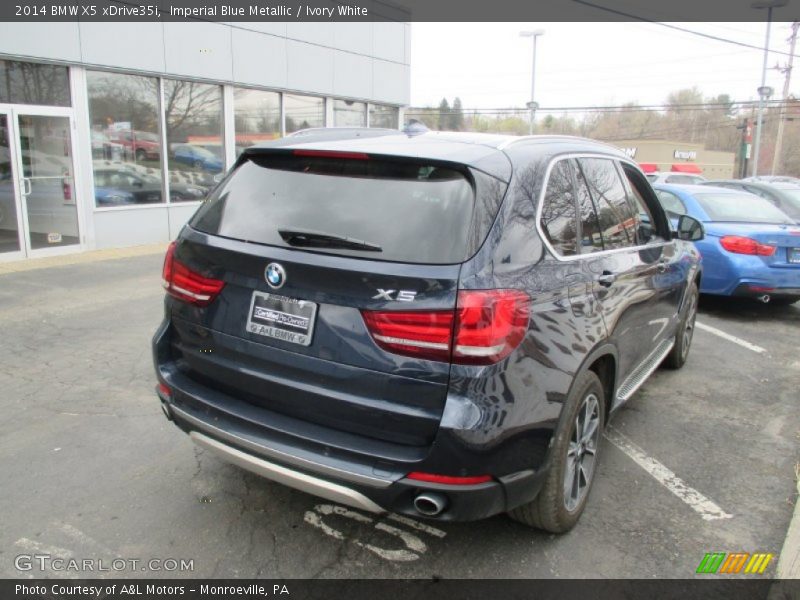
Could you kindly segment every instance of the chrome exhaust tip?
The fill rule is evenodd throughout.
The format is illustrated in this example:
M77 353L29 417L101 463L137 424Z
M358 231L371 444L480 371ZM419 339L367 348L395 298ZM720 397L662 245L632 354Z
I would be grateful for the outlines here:
M769 303L771 299L770 295L766 294L763 295L759 297L758 296L758 300L765 304Z
M161 409L168 421L172 421L173 420L172 416L171 411L167 403L162 400L161 403Z
M445 497L439 494L431 493L422 493L414 499L414 507L420 514L431 517L441 514L447 506L447 501Z

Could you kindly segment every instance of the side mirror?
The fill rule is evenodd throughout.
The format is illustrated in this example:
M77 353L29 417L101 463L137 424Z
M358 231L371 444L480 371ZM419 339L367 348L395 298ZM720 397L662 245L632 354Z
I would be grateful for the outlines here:
M682 240L695 242L704 239L705 235L704 229L702 223L693 217L686 215L681 215L678 220L675 236L676 237Z

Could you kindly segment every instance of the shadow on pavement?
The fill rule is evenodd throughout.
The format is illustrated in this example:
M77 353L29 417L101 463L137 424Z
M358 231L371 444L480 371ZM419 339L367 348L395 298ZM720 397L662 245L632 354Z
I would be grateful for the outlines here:
M785 322L800 322L800 302L789 305L782 305L770 303L765 303L755 300L744 298L717 296L701 295L699 307L701 313L740 322L748 321Z

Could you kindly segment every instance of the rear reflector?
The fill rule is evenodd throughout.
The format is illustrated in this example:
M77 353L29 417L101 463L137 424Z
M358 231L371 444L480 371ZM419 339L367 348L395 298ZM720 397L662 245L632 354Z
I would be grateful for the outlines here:
M328 158L340 159L359 160L368 160L369 158L368 154L357 152L345 152L333 151L313 150L297 149L293 151L293 155L298 156Z
M431 360L450 361L459 364L483 365L496 363L510 354L521 342L527 330L529 318L529 297L523 292L515 290L467 290L459 292L456 311L362 311L365 323L376 343L389 352Z
M412 472L407 475L408 479L432 483L437 483L449 485L471 485L485 483L491 481L493 478L489 475L469 476L463 477L443 475L425 473L421 472Z
M211 303L219 294L225 285L223 281L205 277L194 271L179 261L175 257L176 242L173 241L169 246L166 253L162 275L163 285L167 293L178 299L188 303L203 307Z
M729 252L740 254L766 256L771 256L775 254L776 250L776 246L769 245L760 243L755 239L739 236L725 236L720 239L720 244Z
M157 391L159 396L163 398L167 399L171 398L171 390L164 382L159 382L157 386Z

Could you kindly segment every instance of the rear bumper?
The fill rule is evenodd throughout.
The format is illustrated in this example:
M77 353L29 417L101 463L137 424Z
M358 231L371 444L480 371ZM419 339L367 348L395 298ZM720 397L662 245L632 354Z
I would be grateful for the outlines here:
M170 398L158 391L165 415L190 436L195 443L226 461L273 481L328 500L373 513L391 512L443 521L469 521L483 519L506 511L534 497L541 487L545 472L529 470L502 477L490 482L473 485L446 485L416 481L405 478L408 471L366 469L364 463L355 459L349 462L331 452L327 456L323 453L314 455L299 447L291 449L266 435L256 438L240 431L232 421L213 415L213 411L199 411L194 399L174 385L172 381ZM414 507L414 501L420 494L435 494L444 500L444 511L434 516L422 514Z
M739 283L735 288L730 295L737 297L743 297L760 299L766 296L778 298L783 297L800 297L800 286L796 287L775 287L769 283L761 282L750 282L746 283Z
M330 429L258 406L201 384L178 370L168 356L167 334L170 326L166 321L154 338L155 365L159 380L170 390L157 389L165 415L199 445L226 460L264 477L325 499L371 512L391 512L443 521L466 521L482 519L507 511L534 498L541 487L546 471L542 463L537 469L519 468L496 477L490 482L471 485L448 485L411 480L405 476L414 471L448 474L498 473L488 465L513 464L509 457L519 457L523 447L527 455L528 445L517 445L521 440L510 440L489 448L479 445L467 447L455 441L457 431L441 426L434 444L425 447L397 444ZM413 502L422 493L434 494L444 499L445 509L435 516L420 514Z

